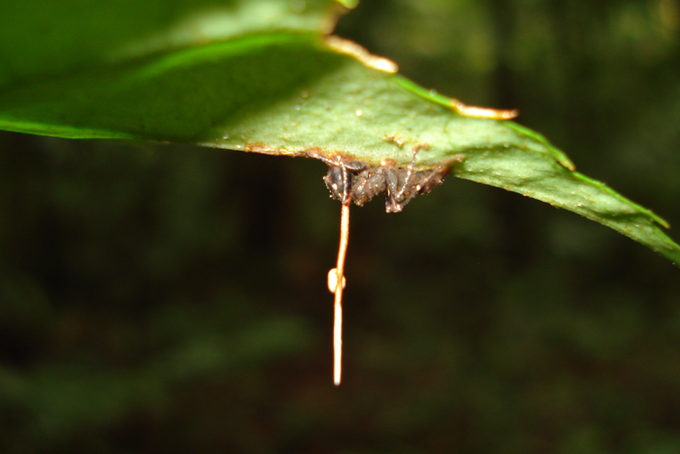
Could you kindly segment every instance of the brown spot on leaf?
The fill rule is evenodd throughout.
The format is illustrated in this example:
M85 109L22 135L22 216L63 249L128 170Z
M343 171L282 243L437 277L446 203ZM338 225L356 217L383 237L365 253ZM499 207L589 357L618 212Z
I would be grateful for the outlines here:
M262 153L266 153L269 151L271 151L271 147L270 147L263 143L257 142L255 143L251 143L246 145L245 150L248 152Z
M395 134L393 135L385 136L384 140L387 142L393 143L399 147L400 148L403 146L404 142L403 138L399 137L399 136Z

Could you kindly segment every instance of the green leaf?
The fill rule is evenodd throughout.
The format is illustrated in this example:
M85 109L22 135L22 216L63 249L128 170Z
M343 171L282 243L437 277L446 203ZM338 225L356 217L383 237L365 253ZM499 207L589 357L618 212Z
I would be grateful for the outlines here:
M340 12L340 4L333 0L116 0L101 1L81 0L28 0L22 1L0 0L0 87L23 81L101 65L120 63L131 58L224 40L245 34L265 30L269 32L287 30L311 32L331 32Z
M450 162L453 175L526 195L577 213L608 226L648 246L680 265L680 247L665 235L658 224L668 227L665 221L601 184L575 172L571 161L542 137L512 122L478 117L469 114L511 115L467 108L462 103L426 90L392 72L392 62L372 57L353 43L319 34L319 15L311 14L302 25L271 25L260 20L229 31L227 15L205 43L181 27L158 25L166 22L154 16L143 33L112 32L107 35L113 41L95 40L68 54L76 36L85 36L75 32L53 52L65 54L62 64L40 63L41 51L31 50L24 65L17 49L0 72L0 129L72 138L101 138L191 143L204 146L289 156L340 155L375 167L388 163L407 169L417 148L415 170L425 170ZM234 2L236 16L248 8L281 2ZM286 10L277 24L290 24L297 13ZM186 24L190 16L182 12L174 16L174 24ZM330 21L328 1L317 8ZM207 21L211 14L207 8L202 20ZM11 52L5 41L2 52ZM122 3L116 2L111 8L120 8Z

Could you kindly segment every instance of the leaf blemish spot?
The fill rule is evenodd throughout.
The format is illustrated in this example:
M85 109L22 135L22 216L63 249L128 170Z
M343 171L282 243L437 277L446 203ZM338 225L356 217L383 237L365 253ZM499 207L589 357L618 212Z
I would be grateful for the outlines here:
M388 136L386 135L384 139L386 142L393 143L399 147L400 149L404 144L404 140L400 137L395 134Z
M247 152L264 153L270 150L271 148L265 144L260 142L256 142L254 143L246 144L245 149ZM237 148L241 146L237 145Z

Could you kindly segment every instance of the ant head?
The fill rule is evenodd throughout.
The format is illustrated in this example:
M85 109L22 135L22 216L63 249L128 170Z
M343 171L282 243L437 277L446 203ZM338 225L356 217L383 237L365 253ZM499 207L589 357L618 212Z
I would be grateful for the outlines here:
M351 183L351 177L348 173L346 168L340 165L333 165L329 167L327 174L323 178L324 181L330 193L332 198L343 202L345 198L348 195L349 187Z

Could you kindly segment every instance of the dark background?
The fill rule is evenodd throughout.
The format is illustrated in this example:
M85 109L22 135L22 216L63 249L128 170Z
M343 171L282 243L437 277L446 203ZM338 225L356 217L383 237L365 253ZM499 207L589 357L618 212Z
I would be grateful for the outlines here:
M5 133L0 135L0 451L4 453L471 453L668 454L680 452L680 269L652 251L600 225L522 196L452 178L428 196L416 198L400 215L385 214L381 200L353 210L345 298L345 363L342 387L332 386L332 297L326 289L326 272L335 264L340 205L330 199L321 179L326 169L321 162L198 148L62 140ZM338 33L398 62L404 75L470 104L521 109L520 123L542 133L572 158L581 172L606 183L680 228L680 6L677 0L367 0L340 22Z

